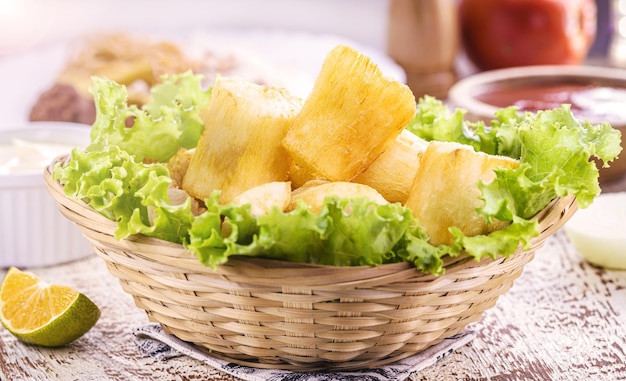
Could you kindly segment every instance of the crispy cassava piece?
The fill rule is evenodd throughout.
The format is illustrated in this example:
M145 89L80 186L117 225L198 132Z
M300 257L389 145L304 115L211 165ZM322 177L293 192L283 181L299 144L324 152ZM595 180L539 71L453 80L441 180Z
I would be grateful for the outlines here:
M170 177L173 181L172 186L177 187L181 187L184 176L188 168L195 149L188 150L181 147L178 152L173 156L170 159L167 163L167 166L170 173Z
M396 139L388 144L387 148L367 169L351 181L367 185L377 190L387 201L404 203L406 201L419 165L421 155L426 149L429 143L409 131L403 130Z
M269 182L249 189L240 194L230 202L235 205L251 204L251 214L256 217L267 214L274 206L284 211L290 203L291 197L291 184L288 182Z
M414 116L416 108L415 97L406 85L392 79L385 78L379 69L369 58L350 47L339 45L328 53L312 90L301 110L294 119L283 141L284 146L291 156L296 166L308 172L315 178L333 181L349 181L368 167L385 149L388 143L396 137Z
M285 90L266 87L237 78L218 77L213 86L210 104L202 115L205 128L183 179L182 188L194 197L201 199L207 198L214 190L222 190L220 202L226 203L249 188L269 182L287 181L288 156L281 142L293 117L301 109L302 101Z
M306 183L310 181L317 180L315 176L305 169L296 164L293 159L292 160L290 156L289 161L288 172L289 176L289 180L291 181L293 189L296 189L302 187Z
M293 191L291 195L291 201L286 210L291 211L297 207L298 200L301 200L308 205L310 210L315 213L319 213L321 211L324 199L328 196L334 196L350 198L362 197L366 197L375 202L382 204L388 203L377 190L366 185L348 182L332 182L321 180L313 180L308 182L303 186Z
M508 157L496 156L474 151L472 147L456 143L431 141L423 155L408 198L405 205L410 208L430 237L431 243L435 245L452 243L452 234L447 230L452 226L456 226L467 236L471 236L488 233L505 227L508 223L494 220L492 224L488 224L484 218L478 215L475 209L483 205L483 201L479 199L480 191L477 186L479 180L489 184L495 177L494 167L505 167L514 168L518 166L519 162Z

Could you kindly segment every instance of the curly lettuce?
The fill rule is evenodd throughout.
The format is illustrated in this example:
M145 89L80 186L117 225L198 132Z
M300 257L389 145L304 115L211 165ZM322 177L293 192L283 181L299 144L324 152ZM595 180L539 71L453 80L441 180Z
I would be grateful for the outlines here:
M414 120L407 126L408 130L427 140L453 141L472 146L475 150L520 159L521 165L515 169L496 169L496 179L488 184L478 183L484 205L476 211L489 221L496 219L511 222L507 227L487 235L467 237L457 228L450 228L455 241L450 245L434 246L410 210L399 203L380 205L364 198L327 197L321 212L313 213L303 203L289 213L275 208L265 215L256 217L251 214L249 205L238 206L219 204L219 190L203 201L204 211L197 216L192 213L190 200L173 206L167 192L171 182L165 162L181 148L194 148L203 130L200 112L209 102L211 89L201 89L201 76L186 73L164 78L163 84L152 89L153 101L140 108L127 104L127 94L124 87L106 79L94 78L93 92L98 115L92 129L92 142L85 151L74 149L68 164L55 166L53 177L62 184L66 195L83 200L106 217L117 222L116 239L123 239L137 233L182 244L204 264L213 267L227 262L230 256L242 255L339 266L377 265L409 260L419 270L437 275L444 273L442 257L464 252L477 259L513 254L520 246L528 248L531 240L539 234L537 222L531 218L556 197L574 194L582 208L588 206L600 192L597 167L591 159L595 158L607 164L620 153L620 133L607 124L593 125L579 121L572 114L568 106L536 113L519 113L512 107L499 110L490 124L465 121L465 110L450 110L440 101L429 96L420 99Z
M496 170L496 179L489 184L479 184L485 204L479 211L485 218L512 221L514 216L528 219L544 208L553 198L574 194L581 208L587 207L601 191L598 181L599 171L592 159L599 159L605 167L621 153L621 133L606 123L595 125L578 120L572 113L569 105L544 111L518 113L514 106L498 110L488 128L483 121L471 122L464 120L465 110L449 111L439 100L426 96L419 101L416 116L406 129L427 140L455 141L473 146L475 150L490 154L510 157L522 161L517 169Z
M210 90L204 90L201 86L202 76L189 73L163 77L163 82L151 89L152 100L141 108L127 103L128 95L126 87L106 78L94 77L91 90L96 107L96 118L91 130L91 143L87 150L99 150L114 145L130 153L139 161L146 159L166 162L181 148L192 148L196 146L204 127L199 111L207 107L210 97Z

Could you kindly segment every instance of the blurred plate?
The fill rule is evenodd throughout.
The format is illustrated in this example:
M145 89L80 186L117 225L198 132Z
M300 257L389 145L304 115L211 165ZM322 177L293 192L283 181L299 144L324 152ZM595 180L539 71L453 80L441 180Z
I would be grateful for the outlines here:
M405 72L390 58L383 52L340 36L288 31L258 30L203 29L199 30L180 31L128 32L139 36L144 35L153 38L161 38L181 44L184 49L192 54L201 54L204 49L220 54L238 54L247 60L249 70L257 69L268 77L275 80L277 85L284 86L297 96L305 97L310 90L326 55L334 46L341 43L350 45L371 58L386 75L405 82ZM57 75L66 63L74 41L65 41L60 43L46 45L12 56L0 57L0 93L2 101L0 105L0 128L27 122L30 110L40 93L51 87Z

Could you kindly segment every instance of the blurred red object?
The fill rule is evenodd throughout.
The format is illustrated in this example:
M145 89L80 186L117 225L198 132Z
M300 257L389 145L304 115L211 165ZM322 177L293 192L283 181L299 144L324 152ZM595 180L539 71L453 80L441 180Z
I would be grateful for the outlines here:
M594 0L459 0L459 19L462 43L468 58L479 70L487 70L517 66L560 64L579 64L585 59L596 37L597 23L597 6Z

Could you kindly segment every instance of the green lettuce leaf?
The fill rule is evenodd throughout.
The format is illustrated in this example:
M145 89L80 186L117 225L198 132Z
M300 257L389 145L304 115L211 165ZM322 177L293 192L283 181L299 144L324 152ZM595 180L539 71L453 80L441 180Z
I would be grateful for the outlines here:
M534 114L528 113L517 125L517 134L521 147L520 168L497 172L496 180L489 184L479 184L486 206L481 210L486 216L493 215L500 218L503 214L491 214L498 209L502 209L502 200L506 200L510 213L525 218L530 218L540 211L555 197L561 197L571 194L575 195L581 208L586 208L601 191L598 181L598 168L590 158L595 157L605 162L613 160L621 150L620 143L621 137L619 131L612 128L609 124L591 125L587 122L583 123L576 119L568 106L564 105L560 108L538 112Z
M96 118L91 131L92 142L86 150L95 151L114 145L134 155L137 160L151 159L164 163L181 148L192 148L196 146L204 127L198 111L207 107L210 97L210 90L203 90L201 86L202 76L192 74L189 72L178 75L166 76L162 78L163 83L153 87L151 91L152 100L140 109L135 105L127 105L128 96L126 87L108 79L93 77L93 87L89 90L93 93L96 109Z
M452 227L451 231L454 237L454 246L459 249L462 249L477 260L487 257L494 259L499 256L507 257L515 252L520 246L526 249L530 248L531 239L539 235L538 224L535 220L528 220L515 216L512 224L500 230L495 231L487 235L465 236L457 227Z
M122 239L134 234L142 234L182 244L194 219L191 210L191 199L180 205L172 206L166 191L171 182L167 168L160 164L148 165L138 162L130 155L116 146L109 146L107 150L84 152L76 148L71 153L70 161L64 166L57 162L52 177L64 186L64 194L82 200L106 217L118 223L115 233L116 239Z
M429 141L434 140L439 141L458 142L464 144L470 145L477 149L480 142L473 132L469 128L468 124L464 119L466 111L461 109L457 109L452 112L439 100L430 96L426 96L418 99L418 104L417 111L413 119L406 128L422 139Z
M524 116L518 114L515 107L510 107L498 110L495 114L490 126L486 125L484 121L472 122L465 120L466 110L460 109L451 110L439 100L430 96L424 96L418 100L418 108L415 116L405 129L428 141L434 140L438 141L462 143L471 146L476 150L490 154L516 158L520 158L521 143L517 136L517 125Z
M201 262L211 266L226 263L230 255L243 255L307 263L340 266L376 265L407 260L422 263L416 256L410 258L403 242L420 240L423 244L423 251L429 253L428 260L436 263L422 266L434 272L442 272L441 261L431 258L446 254L424 241L427 237L422 230L415 228L416 222L410 210L398 204L380 205L365 198L326 198L321 213L313 213L303 202L293 211L285 212L275 207L267 214L254 219L249 213L249 207L241 206L219 205L215 196L205 201L208 211L198 217L190 232L190 240L187 248L198 256ZM219 224L223 219L225 227Z
M478 212L489 220L496 218L506 221L512 221L514 215L528 219L544 208L553 198L574 194L581 208L586 208L601 191L598 182L598 169L590 159L595 157L606 165L617 157L621 150L620 142L621 134L607 123L595 125L578 120L572 113L569 105L533 113L517 113L515 106L497 110L489 128L482 122L470 123L459 117L465 111L458 109L452 112L443 106L442 102L431 97L425 97L419 100L416 116L406 129L427 140L454 141L469 145L485 153L510 157L522 161L519 168L496 171L498 177L490 184L479 184L485 204Z

